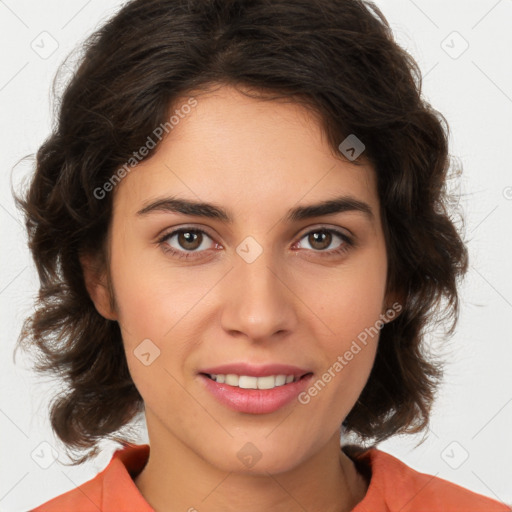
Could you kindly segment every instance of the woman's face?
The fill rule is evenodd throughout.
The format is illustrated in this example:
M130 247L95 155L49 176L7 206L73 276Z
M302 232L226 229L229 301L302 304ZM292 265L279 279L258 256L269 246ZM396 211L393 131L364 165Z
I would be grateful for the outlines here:
M182 116L152 158L136 166L116 187L111 232L111 277L117 308L113 316L120 322L130 373L144 401L151 444L183 446L214 466L230 471L282 472L297 466L338 438L340 425L355 403L366 382L374 360L378 336L368 336L368 329L377 325L386 306L385 293L387 260L374 172L368 164L356 166L332 154L317 121L302 106L251 99L228 87L197 97L197 105ZM335 200L339 202L332 208L311 207Z

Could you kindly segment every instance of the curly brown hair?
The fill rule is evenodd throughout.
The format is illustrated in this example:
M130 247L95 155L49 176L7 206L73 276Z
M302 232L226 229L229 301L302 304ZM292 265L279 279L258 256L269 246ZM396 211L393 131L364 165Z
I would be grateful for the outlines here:
M51 426L68 448L83 454L79 462L94 454L101 439L119 439L119 432L143 410L143 402L129 374L119 324L99 315L86 289L80 256L96 255L99 266L109 267L106 237L112 215L112 193L100 200L96 193L147 139L156 127L165 123L176 100L193 91L207 90L216 83L240 86L260 97L300 102L319 117L332 151L343 158L337 146L351 133L366 144L365 157L375 168L388 256L388 291L399 292L404 306L400 316L382 328L374 367L357 403L343 422L347 430L376 443L396 433L421 432L428 424L429 414L442 371L440 363L425 356L424 337L432 322L450 326L445 333L452 334L458 315L458 280L467 270L467 251L451 215L450 197L446 185L450 168L447 121L421 97L421 72L412 57L395 42L388 22L375 4L361 0L136 0L129 2L84 44L84 54L63 93L55 129L37 152L36 170L27 192L16 200L25 215L30 247L39 274L40 290L35 313L25 321L18 345L35 351L37 370L56 374L67 386L51 405Z

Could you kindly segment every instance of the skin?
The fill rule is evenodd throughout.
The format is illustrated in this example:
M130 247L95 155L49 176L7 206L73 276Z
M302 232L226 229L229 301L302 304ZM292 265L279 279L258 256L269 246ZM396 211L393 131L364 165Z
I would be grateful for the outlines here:
M364 497L368 485L339 446L340 425L357 400L367 380L374 360L378 339L371 340L306 406L295 401L270 414L237 413L217 401L204 387L197 374L199 369L230 362L285 363L311 370L316 381L343 353L366 327L373 326L393 300L385 295L387 259L374 171L369 163L357 166L333 154L314 115L298 104L251 99L231 87L223 86L198 97L198 105L174 127L152 158L141 162L115 189L113 216L109 233L110 275L95 275L87 260L83 260L89 292L102 316L119 321L131 375L144 400L151 452L148 464L134 482L154 510L249 511L349 511ZM137 212L155 199L171 196L214 203L228 210L234 218L232 226L220 220L161 211L138 216ZM290 208L319 202L344 194L369 204L373 217L356 210L289 222L283 219ZM180 245L178 235L158 243L159 236L181 227L193 227L207 232L194 247ZM144 338L160 348L160 356L146 367L133 353ZM235 250L248 235L254 238L264 252L249 264ZM356 243L352 248L335 234L325 242L315 242L309 234L331 228L350 235ZM245 467L236 455L250 441L262 455L253 467ZM193 258L183 260L163 250L168 247L195 253ZM115 296L115 309L110 308L107 281L110 277ZM347 250L337 255L324 253L344 245Z

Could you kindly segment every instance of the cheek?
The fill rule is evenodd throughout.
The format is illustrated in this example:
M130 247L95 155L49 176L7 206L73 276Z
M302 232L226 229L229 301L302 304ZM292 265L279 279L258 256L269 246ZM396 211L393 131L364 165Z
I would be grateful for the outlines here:
M323 331L329 333L328 337L324 337L329 353L347 349L351 341L356 339L359 335L375 325L383 312L386 280L386 262L385 257L377 258L364 264L356 264L345 267L337 274L322 282L320 286L316 283L308 281L307 285L309 290L306 296L311 298L312 309L318 312L319 319L324 326Z
M115 285L115 292L118 309L119 322L126 333L125 342L130 345L137 343L146 338L163 341L173 337L173 333L183 328L187 323L187 316L204 295L206 290L212 287L215 281L207 276L198 279L197 271L183 269L172 272L160 254L152 248L146 251L125 246L112 254L112 279Z
M169 395L179 396L180 386L176 382L183 383L183 364L189 353L194 351L199 342L200 320L197 316L198 310L205 301L204 296L215 284L219 277L205 274L199 279L197 271L170 271L169 266L148 256L130 257L130 248L125 246L120 250L112 251L112 259L111 272L116 299L118 316L130 374L139 391L147 404L165 404Z
M188 340L194 339L191 332L186 332L187 314L198 299L199 291L192 289L184 283L175 282L168 283L162 276L150 271L151 265L147 266L140 261L134 265L127 261L122 262L117 268L117 276L112 276L116 285L115 289L121 332L130 374L147 407L158 410L165 418L172 413L178 403L186 403L193 412L193 407L180 392L182 379L181 365L187 354L195 345Z
M347 414L359 396L367 380L372 367L376 352L381 328L386 279L385 264L385 256L365 265L355 265L345 269L334 279L330 279L321 286L308 285L313 310L318 311L318 318L316 336L320 343L323 355L323 373L317 377L320 381L312 392L311 402L317 394L325 396L317 406L328 408L333 407L343 415ZM330 389L324 394L326 388Z

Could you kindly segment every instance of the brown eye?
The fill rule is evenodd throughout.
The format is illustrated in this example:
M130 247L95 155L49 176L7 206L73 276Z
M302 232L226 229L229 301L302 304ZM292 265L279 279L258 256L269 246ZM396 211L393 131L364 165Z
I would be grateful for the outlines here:
M188 231L182 231L178 233L177 241L181 248L188 250L196 250L201 245L202 239L202 233L195 231L190 230Z
M324 256L331 256L344 253L355 245L353 240L351 237L336 229L326 228L317 228L319 229L314 229L304 234L299 243L302 249L307 249L311 252Z
M313 248L317 250L324 250L328 248L331 243L332 239L332 233L325 231L317 231L309 233L308 237L308 241Z
M215 243L209 235L200 229L182 228L171 232L163 236L159 241L163 248L177 255L181 255L184 257L191 256L197 253L198 255L215 246Z

